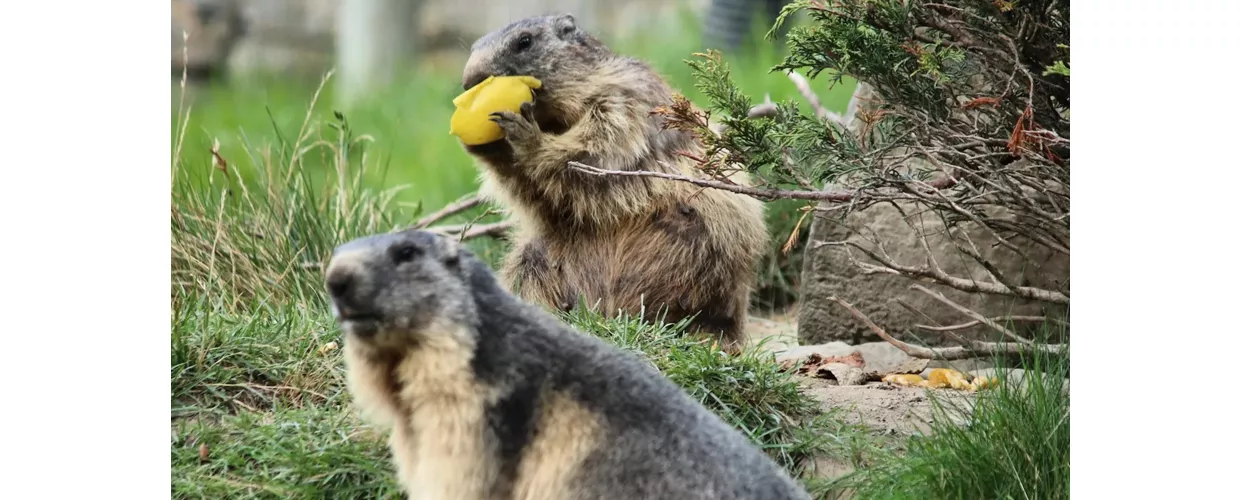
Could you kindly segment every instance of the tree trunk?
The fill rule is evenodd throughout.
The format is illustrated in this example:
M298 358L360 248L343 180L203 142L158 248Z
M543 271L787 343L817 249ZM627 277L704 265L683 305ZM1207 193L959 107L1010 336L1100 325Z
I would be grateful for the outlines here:
M353 103L361 96L392 83L394 77L406 71L414 61L418 25L414 21L423 0L340 0L336 48L337 54L337 74L341 103L345 105Z

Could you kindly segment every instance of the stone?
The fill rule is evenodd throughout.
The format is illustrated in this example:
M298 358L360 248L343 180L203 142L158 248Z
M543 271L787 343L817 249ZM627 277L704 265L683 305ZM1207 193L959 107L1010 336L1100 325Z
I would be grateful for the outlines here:
M865 361L865 371L885 374L906 365L912 358L896 347L884 341L885 342L871 342L858 345L854 348L861 354Z
M969 358L957 360L930 360L925 369L920 373L923 378L928 376L929 371L938 368L947 368L956 370L965 373L972 373L976 370L993 367L994 361L976 358Z
M775 359L777 363L789 362L803 360L812 354L816 354L823 358L846 356L857 351L854 347L842 342L830 342L830 343L819 345L805 345L789 347L788 349L776 353Z
M888 203L849 213L841 220L838 215L816 215L811 225L802 274L802 291L798 320L798 337L801 344L821 344L833 341L843 341L854 345L880 338L843 307L827 299L834 296L851 304L891 335L901 340L926 346L957 345L944 335L914 328L915 324L952 325L968 322L972 319L909 286L916 284L941 293L953 302L990 317L1010 315L1042 316L1062 314L1063 307L1028 300L988 294L970 294L936 284L883 273L865 274L850 260L848 248L841 245L826 245L822 242L853 241L873 250L877 248L867 240L879 240L892 260L905 266L921 266L927 263L926 253L913 227L925 232L930 249L939 265L948 275L988 282L993 281L988 272L957 249L955 241L961 241L960 236L947 236L941 220L934 216L906 217ZM1066 289L1069 277L1069 257L1031 244L1022 245L1029 260L997 244L993 236L967 223L961 225L982 254L1004 274L1033 286L1053 290ZM967 338L994 341L1000 335L982 324L956 332ZM854 249L850 252L859 262L878 264ZM906 302L919 312L913 312L899 304L896 299ZM906 213L914 213L911 206L902 206ZM863 231L863 240L856 231Z
M816 377L828 380L834 380L838 385L845 386L858 386L866 384L866 378L863 371L859 368L842 363L828 363L818 368Z

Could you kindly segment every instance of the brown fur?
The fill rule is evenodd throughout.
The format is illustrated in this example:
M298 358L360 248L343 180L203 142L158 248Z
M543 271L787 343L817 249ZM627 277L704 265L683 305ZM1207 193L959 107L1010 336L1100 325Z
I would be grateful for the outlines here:
M613 170L646 170L702 177L695 164L677 153L702 154L705 147L689 133L662 129L663 119L650 113L655 107L670 104L673 92L664 79L640 61L615 55L591 36L576 30L571 15L522 20L477 42L464 76L467 88L489 74L531 74L543 81L530 116L535 124L522 133L521 116L510 113L500 122L508 138L468 149L487 164L482 176L483 193L509 209L517 226L512 252L506 256L500 273L505 285L523 298L550 308L576 308L579 296L606 313L660 312L666 306L668 322L697 314L691 330L719 335L729 346L742 340L757 263L768 239L761 202L747 196L716 190L703 190L686 183L638 177L597 177L569 169L569 160ZM525 32L536 38L527 68L512 53L513 40ZM748 177L739 173L733 181L748 184Z

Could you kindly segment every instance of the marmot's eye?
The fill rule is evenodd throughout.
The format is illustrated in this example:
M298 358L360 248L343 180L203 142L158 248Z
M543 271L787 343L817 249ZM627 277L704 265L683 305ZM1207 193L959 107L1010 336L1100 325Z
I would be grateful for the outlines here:
M519 38L517 42L517 51L523 51L531 47L533 41L531 36L527 34L522 34Z
M397 247L392 250L392 258L396 264L400 264L408 262L412 260L420 254L418 248L412 245L403 245Z

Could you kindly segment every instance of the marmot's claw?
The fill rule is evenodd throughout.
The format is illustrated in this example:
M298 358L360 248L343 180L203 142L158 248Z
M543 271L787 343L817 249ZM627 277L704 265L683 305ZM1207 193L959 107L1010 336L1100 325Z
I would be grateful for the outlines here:
M503 130L508 141L515 146L528 144L538 138L540 131L537 124L532 118L532 106L527 114L526 106L522 105L521 114L506 111L492 112L489 118Z
M520 110L522 117L532 123L536 123L534 112L534 103L531 101L521 103Z

